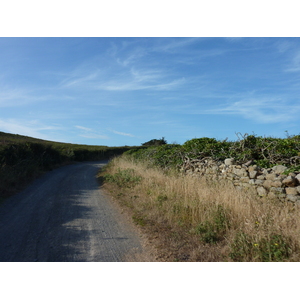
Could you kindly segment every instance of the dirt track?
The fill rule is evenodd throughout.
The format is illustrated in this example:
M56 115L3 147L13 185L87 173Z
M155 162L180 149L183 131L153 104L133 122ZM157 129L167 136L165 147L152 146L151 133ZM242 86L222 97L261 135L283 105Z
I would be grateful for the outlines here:
M5 201L0 207L0 261L5 262L13 261L17 262L30 261L47 262L76 262L81 261L106 262L129 261L150 261L149 257L142 246L141 238L134 227L100 189L96 177L97 172L106 162L89 162L71 165L59 168L46 174L37 180L25 190L19 194Z

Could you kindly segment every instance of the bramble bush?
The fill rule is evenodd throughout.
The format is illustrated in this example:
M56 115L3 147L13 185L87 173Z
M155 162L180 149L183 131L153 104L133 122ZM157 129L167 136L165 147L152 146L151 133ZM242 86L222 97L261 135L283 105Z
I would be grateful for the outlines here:
M252 160L261 167L267 168L276 165L282 164L290 168L294 171L300 171L300 135L290 136L285 138L262 137L254 135L243 134L237 133L238 141L229 141L225 140L219 141L213 138L206 137L193 139L186 141L183 145L173 144L167 144L159 146L154 146L144 147L140 149L136 149L125 152L125 155L128 155L135 159L146 161L150 164L165 169L179 169L185 159L201 159L207 157L217 160L223 160L230 157L234 158L239 163L243 163Z

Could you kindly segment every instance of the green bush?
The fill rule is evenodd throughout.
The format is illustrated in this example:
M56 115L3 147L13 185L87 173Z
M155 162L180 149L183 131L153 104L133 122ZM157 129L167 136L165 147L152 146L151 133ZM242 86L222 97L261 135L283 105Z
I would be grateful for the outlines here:
M240 133L237 141L226 141L228 140L219 141L213 138L197 138L187 141L182 145L177 145L169 144L158 146L145 147L128 151L126 154L137 160L142 160L154 166L160 167L164 169L168 169L172 168L177 170L182 166L185 159L201 159L206 157L210 157L216 160L223 160L232 156L239 163L244 163L252 159L256 165L266 168L276 165L282 164L297 171L300 170L299 160L292 160L293 157L300 156L300 135L294 136L290 136L286 139L267 137L259 137L255 135L251 135L245 134L243 137Z
M292 253L291 243L290 239L284 236L279 234L273 233L268 237L261 238L258 240L255 236L250 236L241 231L237 233L233 242L231 245L231 252L229 255L232 260L240 262L245 261L273 262L279 262L288 260Z

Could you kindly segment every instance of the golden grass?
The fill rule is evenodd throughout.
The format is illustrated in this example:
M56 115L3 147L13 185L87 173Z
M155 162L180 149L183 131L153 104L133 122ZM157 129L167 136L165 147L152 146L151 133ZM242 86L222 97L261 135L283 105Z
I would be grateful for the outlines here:
M113 176L123 170L131 169L136 179L141 177L141 181L133 181L130 187L117 187L113 181L105 185L122 203L131 209L134 221L146 229L150 238L154 236L156 247L161 250L161 260L176 261L299 261L300 210L295 206L289 203L282 203L272 200L260 198L250 190L246 191L237 190L230 182L211 182L204 179L172 173L167 174L162 171L124 157L118 157L111 162L104 173Z

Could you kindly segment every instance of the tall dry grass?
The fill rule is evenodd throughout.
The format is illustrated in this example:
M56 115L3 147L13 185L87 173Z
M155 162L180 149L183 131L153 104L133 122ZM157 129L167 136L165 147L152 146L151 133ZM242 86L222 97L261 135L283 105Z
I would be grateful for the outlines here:
M110 185L109 189L115 192L115 196L132 209L135 221L141 225L151 224L152 230L156 231L157 238L160 239L161 230L164 234L163 241L169 243L168 248L172 243L173 260L208 261L299 261L300 255L299 245L300 231L300 211L297 206L287 203L282 203L264 198L260 198L250 190L246 191L238 190L229 182L215 181L208 181L203 178L192 177L170 172L167 174L161 170L150 167L146 163L137 162L127 157L118 157L112 161L106 171L106 178ZM175 251L180 248L181 256L176 256ZM121 173L130 169L130 173ZM131 184L125 186L124 181Z

